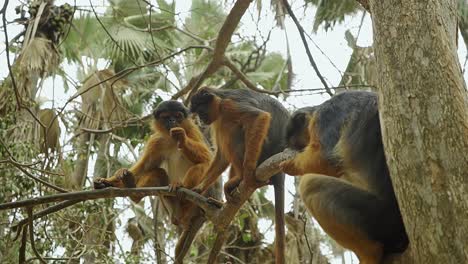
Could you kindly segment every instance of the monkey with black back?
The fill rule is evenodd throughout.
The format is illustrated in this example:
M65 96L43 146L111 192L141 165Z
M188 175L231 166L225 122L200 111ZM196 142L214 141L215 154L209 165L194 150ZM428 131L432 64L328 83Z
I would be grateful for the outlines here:
M379 263L386 254L404 252L409 243L393 188L385 157L380 126L377 95L371 92L357 91L339 93L319 106L303 108L293 113L287 126L287 139L288 147L302 151L292 160L284 162L280 165L285 173L292 175L303 175L300 181L299 190L302 199L308 209L325 231L341 245L355 252L361 263L368 264Z
M171 191L179 187L192 188L196 186L201 182L210 163L211 154L199 129L188 116L188 110L182 103L170 100L161 102L153 113L153 133L146 143L145 149L137 162L129 169L119 169L112 177L98 179L94 184L95 188L99 189L112 186L121 188L169 186ZM181 263L196 233L204 222L201 210L189 201L182 198L165 196L160 198L171 217L171 221L182 230L176 248L176 263ZM129 197L135 202L139 202L144 196L137 195Z
M205 87L199 90L191 99L190 111L198 115L202 122L210 125L213 140L216 146L215 156L207 170L206 176L194 190L200 192L206 191L219 177L224 170L230 165L229 179L224 186L224 193L228 201L233 201L233 192L243 180L248 188L256 188L265 184L257 182L255 175L256 167L271 156L284 150L285 144L284 126L289 118L289 113L276 99L264 94L245 89L216 89ZM284 263L284 173L279 173L270 178L275 190L276 230L276 263Z

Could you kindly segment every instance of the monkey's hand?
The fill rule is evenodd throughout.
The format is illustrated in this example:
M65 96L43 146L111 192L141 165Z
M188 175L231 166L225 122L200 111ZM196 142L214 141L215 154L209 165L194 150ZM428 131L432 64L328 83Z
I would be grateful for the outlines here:
M132 173L127 169L126 168L122 168L118 170L117 170L112 177L108 178L100 178L96 179L93 183L94 187L94 189L101 189L109 187L117 187L121 188L128 187L135 187L135 185Z
M175 181L177 182L170 183L169 186L169 192L176 192L176 195L177 198L181 200L185 197L184 196L183 194L179 194L179 193L175 191L177 191L178 188L183 187L183 184L179 181Z
M208 187L206 187L206 183L205 185L203 181L202 182L198 184L198 185L191 189L193 191L197 193L202 194L206 193L208 189Z
M177 188L183 187L182 183L179 181L175 181L177 182L170 183L169 186L169 192L172 192L177 190Z
M287 160L289 161L284 161L279 164L279 168L285 173L292 176L297 176L302 174L299 169L295 166L295 164L293 160Z
M197 193L201 194L203 191L203 186L199 185L198 185L193 188L191 190Z
M172 138L176 141L177 141L179 149L185 145L186 137L186 133L184 129L179 127L175 127L170 130L170 134Z

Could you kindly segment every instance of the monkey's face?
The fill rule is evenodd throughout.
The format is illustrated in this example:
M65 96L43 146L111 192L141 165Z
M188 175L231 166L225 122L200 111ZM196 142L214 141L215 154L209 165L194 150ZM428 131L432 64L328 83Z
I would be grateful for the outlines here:
M307 113L301 112L296 112L290 118L286 127L286 135L287 143L288 147L297 150L303 150L307 146L309 139L308 131L307 131L309 119Z
M165 128L169 131L171 129L175 127L180 127L181 124L185 118L183 113L181 112L162 112L156 120L161 123L162 123Z
M208 125L212 123L215 119L213 114L214 106L213 104L215 100L215 95L206 88L204 88L191 97L191 101L190 112L197 114L203 123Z
M186 107L182 103L175 101L165 101L161 102L153 113L154 119L160 124L168 131L172 128L176 127L180 127L182 122L186 119L188 115L188 111Z

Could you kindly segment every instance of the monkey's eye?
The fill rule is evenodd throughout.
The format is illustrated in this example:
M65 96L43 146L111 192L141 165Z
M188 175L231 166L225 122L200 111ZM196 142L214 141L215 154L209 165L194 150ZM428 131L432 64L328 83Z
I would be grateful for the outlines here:
M159 118L164 119L168 119L166 118L170 117L170 114L166 112L162 113L159 115Z
M181 112L177 112L173 115L178 119L182 119L183 118L183 114Z

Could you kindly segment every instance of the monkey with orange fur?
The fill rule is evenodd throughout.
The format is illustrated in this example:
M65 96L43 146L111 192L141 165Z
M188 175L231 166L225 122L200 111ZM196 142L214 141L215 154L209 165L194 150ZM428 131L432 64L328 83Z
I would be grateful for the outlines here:
M188 109L178 101L165 101L160 103L154 112L153 133L147 142L143 153L137 162L129 169L119 169L112 177L99 179L94 183L96 190L111 186L120 188L170 186L171 191L179 187L192 188L196 186L201 182L210 163L211 154L199 129L188 116ZM203 223L194 218L200 217L201 211L187 200L174 197L161 197L164 205L170 212L172 223L182 228L182 233L176 248L176 258L178 263L182 263L182 259L190 245L186 243L187 239L191 240ZM144 196L130 196L134 202L139 202ZM191 227L192 221L196 221L198 227Z
M256 181L255 174L257 166L271 156L284 150L285 145L283 125L287 122L289 115L288 111L275 99L267 95L245 89L215 89L204 87L197 92L191 99L190 111L196 113L204 123L210 125L213 139L216 145L216 151L215 156L203 180L194 190L198 192L204 192L215 182L224 170L230 165L229 179L224 186L224 193L228 201L233 201L233 192L243 180L248 188L256 188L265 184ZM275 192L275 198L276 260L277 264L285 263L284 256L284 174L279 173L271 177Z
M362 264L378 264L386 254L403 252L409 243L393 188L384 152L379 118L377 94L371 92L357 91L339 93L319 106L301 108L292 114L287 126L286 139L290 148L302 151L293 159L279 164L286 174L301 176L299 191L303 202L325 231L342 246L355 252Z

